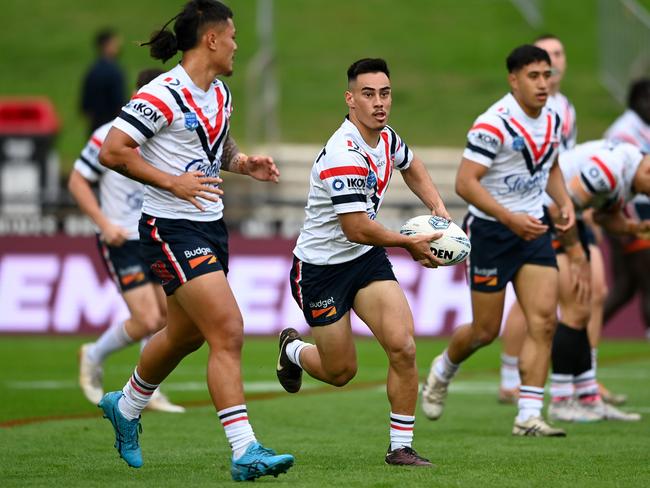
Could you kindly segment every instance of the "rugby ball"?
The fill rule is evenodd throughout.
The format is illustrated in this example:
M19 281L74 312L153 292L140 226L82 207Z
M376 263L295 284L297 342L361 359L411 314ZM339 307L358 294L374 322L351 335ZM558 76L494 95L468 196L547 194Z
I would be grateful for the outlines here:
M400 234L407 235L429 234L442 231L443 235L438 239L430 242L430 248L433 254L446 266L455 265L465 260L468 256L471 250L470 240L460 227L453 222L437 216L427 215L422 215L410 219L400 228Z

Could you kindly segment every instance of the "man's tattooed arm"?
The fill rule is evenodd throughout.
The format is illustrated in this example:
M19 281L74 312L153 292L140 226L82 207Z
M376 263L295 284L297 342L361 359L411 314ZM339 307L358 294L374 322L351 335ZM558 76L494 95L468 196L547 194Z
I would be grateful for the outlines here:
M129 171L128 166L124 163L118 163L117 165L112 168L111 169L119 173L128 178L139 182L143 184L148 184L147 182L141 179L136 177Z
M221 169L230 172L243 174L244 172L242 166L244 162L242 156L245 157L240 151L236 143L229 132L224 143L221 159Z

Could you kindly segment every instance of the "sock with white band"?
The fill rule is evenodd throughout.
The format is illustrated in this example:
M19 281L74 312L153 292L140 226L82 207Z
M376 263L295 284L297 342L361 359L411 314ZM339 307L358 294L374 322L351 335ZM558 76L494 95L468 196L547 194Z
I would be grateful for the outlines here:
M256 438L248 419L247 408L245 404L230 407L221 410L217 412L218 415L233 453L233 459L237 459L241 457L252 442L256 442Z
M88 350L87 357L91 362L102 364L107 356L114 352L122 349L128 346L134 342L132 338L127 334L125 327L126 321L115 323L101 335L98 339Z

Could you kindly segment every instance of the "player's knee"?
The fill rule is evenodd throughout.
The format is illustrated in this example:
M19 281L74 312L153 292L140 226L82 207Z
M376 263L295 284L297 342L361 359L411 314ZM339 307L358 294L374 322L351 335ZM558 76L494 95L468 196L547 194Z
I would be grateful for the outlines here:
M344 386L350 382L356 375L357 371L357 367L356 363L354 364L347 364L333 370L328 371L329 375L329 383L335 386L340 387Z
M388 356L390 364L399 367L407 367L415 365L416 357L416 346L414 340L411 338L398 346L388 348Z
M488 328L481 328L474 331L473 340L473 347L478 348L486 346L490 344L498 337L499 329L498 327L490 327Z
M202 346L205 341L201 335L195 335L191 337L187 337L180 346L185 354L189 354L197 350Z

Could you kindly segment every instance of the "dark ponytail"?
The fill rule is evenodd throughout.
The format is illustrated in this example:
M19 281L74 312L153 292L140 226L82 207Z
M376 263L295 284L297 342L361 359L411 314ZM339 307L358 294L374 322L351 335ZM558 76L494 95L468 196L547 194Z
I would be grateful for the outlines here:
M216 22L222 22L233 17L233 13L227 6L216 0L190 0L179 14L171 19L158 31L153 32L149 41L140 46L150 46L150 54L152 58L161 60L165 62L176 54L179 50L184 52L195 47L198 41L200 29L206 24ZM176 21L174 25L174 33L165 29L172 21Z
M161 30L152 33L148 42L139 44L141 46L145 46L149 45L150 55L152 58L162 60L163 63L174 56L178 51L178 43L175 35L165 28L172 22L177 19L179 14L171 19L163 26Z

